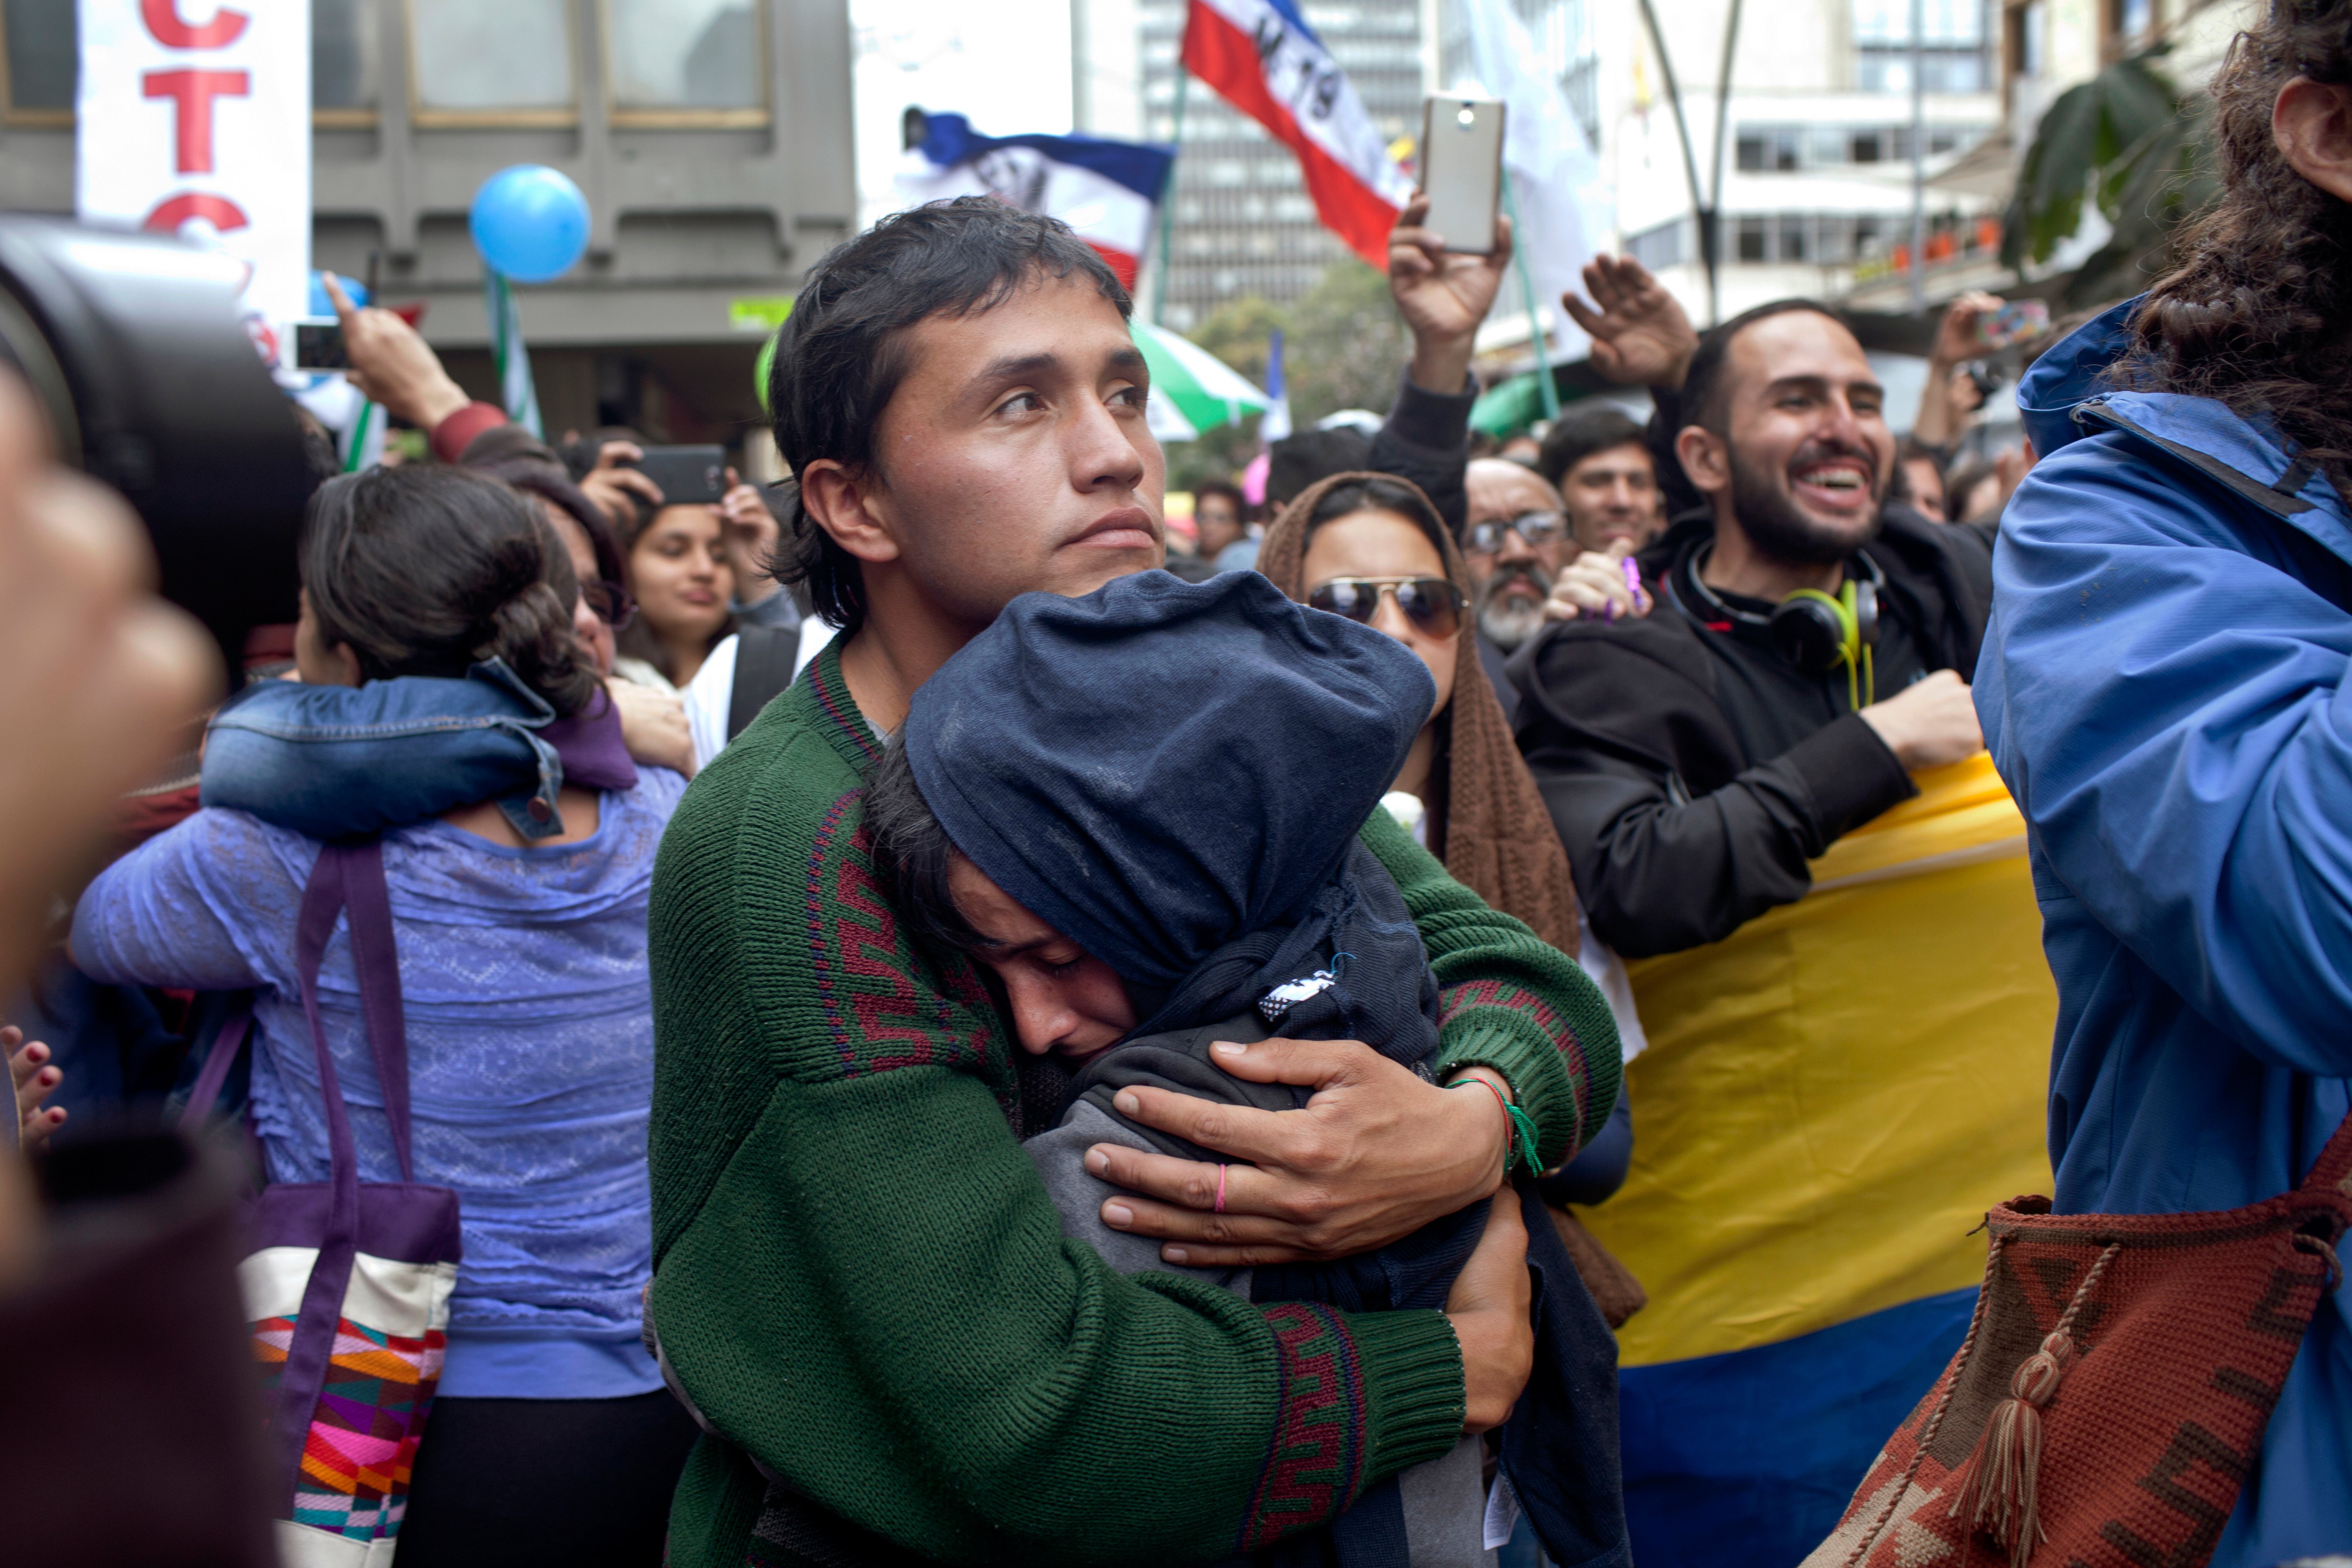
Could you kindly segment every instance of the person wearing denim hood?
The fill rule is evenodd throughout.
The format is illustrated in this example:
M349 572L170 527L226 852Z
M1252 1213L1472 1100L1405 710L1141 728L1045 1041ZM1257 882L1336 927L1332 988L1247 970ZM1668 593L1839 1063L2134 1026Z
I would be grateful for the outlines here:
M1437 1051L1437 986L1396 884L1353 832L1394 776L1437 698L1425 665L1381 632L1294 603L1258 574L1226 574L1197 585L1155 571L1118 579L1080 598L1023 595L925 684L866 795L877 860L928 942L976 955L1004 983L1021 1044L1074 1068L1059 1123L1024 1143L1074 1239L1124 1273L1192 1273L1259 1303L1309 1300L1360 1312L1442 1306L1489 1220L1485 1202L1434 1221L1394 1244L1333 1263L1234 1269L1171 1268L1153 1241L1109 1228L1099 1212L1118 1190L1088 1173L1088 1152L1105 1142L1192 1160L1216 1156L1122 1115L1121 1091L1145 1084L1270 1111L1305 1105L1305 1089L1235 1079L1219 1068L1217 1042L1352 1037L1417 1070ZM1540 1309L1536 1374L1503 1436L1504 1471L1559 1562L1606 1563L1623 1551L1614 1444L1613 1342L1538 1201L1521 1195ZM1253 1556L1262 1565L1337 1562L1343 1568L1440 1568L1485 1561L1481 1442L1475 1437L1374 1488L1330 1525Z
M2183 245L2184 265L2145 297L2108 310L2042 356L2018 389L2027 434L2042 456L2008 506L1996 554L1994 607L1974 692L1989 747L2030 826L2027 840L2059 1002L2047 1120L2055 1213L2157 1215L2231 1210L2296 1188L2352 1108L2352 512L2345 490L2346 239L2352 235L2352 10L2340 0L2284 0L2236 43L2214 86L2225 195ZM2200 1496L2214 1566L2245 1568L2352 1546L2352 1311L2339 1283L2321 1297L2255 1452L2206 1462L2243 1484L2228 1520Z

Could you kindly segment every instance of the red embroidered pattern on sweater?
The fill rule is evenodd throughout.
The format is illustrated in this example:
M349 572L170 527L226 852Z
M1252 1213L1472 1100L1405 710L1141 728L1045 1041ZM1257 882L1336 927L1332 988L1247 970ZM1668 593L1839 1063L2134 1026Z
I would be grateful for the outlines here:
M869 836L861 823L843 845L839 828L863 792L854 790L835 802L822 820L812 843L806 893L812 971L844 1077L925 1064L967 1068L985 1063L992 1044L985 1006L957 1018L955 980L961 977L985 1001L985 994L969 975L951 977L945 991L927 984L904 949L898 923L872 869ZM931 1002L929 1020L922 1018L927 991Z
M1276 1336L1282 1399L1267 1456L1236 1549L1243 1553L1256 1551L1297 1529L1326 1521L1349 1507L1360 1489L1366 1449L1366 1413L1360 1368L1353 1342L1338 1312L1312 1303L1279 1303L1262 1310Z
M1449 987L1441 992L1441 1032L1460 1016L1472 1010L1492 1007L1517 1013L1539 1027L1566 1062L1573 1089L1579 1126L1583 1126L1588 1108L1589 1072L1583 1044L1572 1026L1539 995L1515 984L1496 980L1474 980Z

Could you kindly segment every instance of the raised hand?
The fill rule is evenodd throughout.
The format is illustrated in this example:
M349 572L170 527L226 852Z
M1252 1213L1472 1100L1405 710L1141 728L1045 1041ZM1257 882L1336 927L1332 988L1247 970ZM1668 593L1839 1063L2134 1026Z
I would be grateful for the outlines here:
M401 418L429 433L444 419L467 406L471 400L446 373L437 356L413 325L394 311L373 306L363 309L353 306L333 273L325 273L322 279L342 330L350 381L362 394Z
M1698 345L1698 335L1677 300L1634 258L1601 255L1585 266L1582 274L1591 304L1572 293L1562 296L1563 308L1591 339L1591 356L1592 366L1613 384L1679 389Z
M656 481L632 465L644 458L643 448L629 441L605 441L600 446L595 465L579 480L579 488L604 512L614 529L625 537L635 531L638 500L657 510L665 499Z
M1423 226L1430 205L1426 194L1418 194L1402 213L1390 238L1390 288L1401 315L1414 339L1412 381L1426 390L1451 395L1462 392L1467 377L1475 334L1493 304L1512 260L1512 231L1508 217L1497 215L1489 255L1446 252L1446 237Z

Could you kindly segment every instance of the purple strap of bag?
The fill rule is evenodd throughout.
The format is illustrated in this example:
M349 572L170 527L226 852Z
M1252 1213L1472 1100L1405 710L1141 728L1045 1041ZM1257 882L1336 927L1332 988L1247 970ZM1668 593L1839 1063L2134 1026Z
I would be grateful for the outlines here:
M272 1185L262 1193L253 1211L256 1247L315 1246L317 1254L272 1403L268 1432L270 1457L288 1518L302 1484L302 1454L331 1362L355 1257L359 1251L410 1262L456 1261L458 1255L457 1194L447 1187L415 1184L407 1054L396 948L380 841L323 846L305 890L295 931L298 975L320 1088L331 1163L329 1183ZM402 1183L362 1183L350 1119L320 1015L318 983L325 949L346 910L362 1011ZM182 1123L192 1131L202 1122L250 1035L250 1014L242 1012L226 1023L200 1073Z

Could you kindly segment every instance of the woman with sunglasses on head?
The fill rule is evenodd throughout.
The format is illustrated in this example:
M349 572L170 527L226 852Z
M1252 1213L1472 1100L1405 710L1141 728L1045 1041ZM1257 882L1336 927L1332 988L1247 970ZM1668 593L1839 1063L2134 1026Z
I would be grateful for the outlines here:
M1463 642L1468 626L1469 574L1459 549L1425 493L1408 482L1377 473L1335 475L1310 488L1285 509L1262 542L1258 568L1292 599L1371 626L1405 644L1430 668L1438 697L1392 786L1412 833L1458 880L1495 908L1523 921L1544 941L1579 959L1623 1019L1632 1014L1622 967L1582 922L1569 864L1481 661ZM1597 1202L1622 1183L1632 1145L1631 1122L1622 1108L1603 1134L1552 1179L1547 1194L1559 1201ZM1614 1324L1640 1304L1639 1286L1579 1227L1569 1240L1596 1299Z

